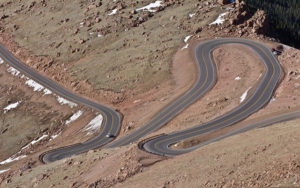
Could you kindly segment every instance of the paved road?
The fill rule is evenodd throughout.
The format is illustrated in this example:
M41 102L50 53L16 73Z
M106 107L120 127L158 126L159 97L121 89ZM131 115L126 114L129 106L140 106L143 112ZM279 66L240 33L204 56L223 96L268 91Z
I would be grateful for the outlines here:
M191 128L181 131L172 133L167 135L163 135L157 138L152 139L144 144L143 147L146 151L156 154L168 156L173 156L185 153L193 150L211 142L215 141L215 139L197 146L186 149L177 150L170 148L171 145L183 140L187 139L210 132L216 131L234 124L244 119L260 109L268 103L277 84L280 78L281 72L281 68L278 62L270 50L263 45L252 41L240 39L219 39L200 44L197 48L196 56L199 64L206 62L212 63L210 52L218 46L228 44L241 44L252 48L260 57L266 67L266 71L262 79L252 95L242 104L230 112L224 115L204 124L195 126ZM216 139L217 140L227 136L248 130L256 126L260 125L258 121L258 124L249 125L244 129L235 131L217 138ZM285 116L279 118L279 120L286 120L291 119L290 114L286 114ZM263 123L272 122L271 118ZM299 117L299 113L295 115ZM199 51L204 53L197 52Z
M94 102L73 93L62 87L56 83L51 80L46 78L42 75L31 69L22 63L17 59L7 50L0 44L0 56L8 63L12 66L26 75L57 94L63 97L76 103L88 106L98 111L103 115L104 119L103 130L101 134L90 140L84 143L66 147L52 151L46 153L41 156L42 161L46 162L50 162L64 158L73 155L85 152L91 149L96 148L105 144L112 141L113 138L107 138L104 136L108 133L117 135L119 132L121 121L121 116L117 112L110 108Z
M146 124L132 133L105 146L106 147L113 147L122 146L136 141L146 135L160 128L190 105L203 96L206 92L212 88L216 81L216 69L210 55L212 50L221 45L230 44L240 44L245 45L253 49L261 58L266 67L266 72L258 86L255 90L253 95L244 103L229 113L203 125L196 126L190 129L183 131L174 133L160 138L164 138L162 143L168 143L167 146L159 145L149 152L171 156L183 153L180 151L173 151L168 148L168 144L177 142L209 131L213 131L233 124L247 117L262 107L270 100L273 91L280 77L281 71L279 64L270 51L263 45L249 40L239 39L217 39L204 42L197 46L195 50L195 56L198 66L199 78L191 89L168 106L155 116ZM14 67L54 92L74 102L89 106L101 112L105 118L103 131L96 137L86 142L49 151L39 157L44 162L50 162L87 151L104 145L113 140L112 138L107 138L104 136L108 133L117 135L119 131L121 118L119 114L113 110L105 106L96 103L74 94L55 83L32 70L20 62L4 48L0 45L0 56ZM146 144L144 149L148 150Z
M145 125L128 135L105 146L106 147L111 147L122 146L136 141L146 135L160 128L191 104L203 96L214 84L216 80L216 69L211 58L211 52L220 45L233 44L241 44L252 48L261 58L266 68L266 72L260 83L251 97L244 103L229 113L214 120L208 123L194 127L194 128L169 135L167 137L172 143L201 134L205 132L212 131L231 125L244 119L264 106L270 99L281 74L281 68L278 62L270 50L263 45L250 40L240 39L217 39L204 42L198 45L195 49L195 56L197 61L199 74L200 76L194 86L187 93L180 97L162 111L149 122ZM166 153L166 155L172 155L170 152L170 154Z
M300 118L300 111L296 111L294 112L286 113L281 115L250 124L242 128L237 129L231 132L225 134L204 142L202 143L189 148L183 149L179 149L171 148L170 146L174 144L173 140L171 139L173 135L164 135L151 139L144 143L141 143L140 148L148 152L159 155L166 156L174 156L182 154L193 151L194 150L204 146L221 140L228 137L248 131L255 128L260 128L273 125L277 123L283 122L295 119ZM185 140L183 139L178 139L177 143L179 141ZM189 137L184 138L187 139L191 137ZM205 133L205 131L202 132Z

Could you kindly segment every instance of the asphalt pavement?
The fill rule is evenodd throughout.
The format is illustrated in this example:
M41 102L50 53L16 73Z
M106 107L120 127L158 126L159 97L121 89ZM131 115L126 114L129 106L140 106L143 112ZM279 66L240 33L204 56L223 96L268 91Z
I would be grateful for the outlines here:
M197 69L199 77L191 89L176 99L153 117L149 122L131 133L123 137L116 140L111 137L107 139L106 134L116 135L119 133L121 122L121 117L119 113L110 108L87 99L72 92L62 87L53 81L36 72L25 65L18 60L7 50L2 46L0 46L0 56L12 66L39 83L57 94L76 103L88 106L100 112L104 117L102 132L97 136L85 142L48 151L40 156L40 160L45 163L55 161L67 157L88 151L88 150L103 147L108 148L122 146L135 142L148 134L159 129L190 105L205 95L214 85L217 79L216 68L211 56L211 52L216 48L222 45L231 44L240 44L250 48L260 57L266 68L265 74L251 96L250 96L239 106L230 112L202 125L197 125L189 129L158 137L147 142L143 145L145 150L155 154L169 156L173 156L188 152L202 145L191 148L182 150L173 150L169 146L182 140L197 136L204 133L215 131L234 124L244 119L260 109L268 103L279 80L281 75L281 68L277 60L269 49L260 43L244 39L229 39L218 39L201 42L195 49L195 58L197 62ZM231 134L235 134L234 130Z

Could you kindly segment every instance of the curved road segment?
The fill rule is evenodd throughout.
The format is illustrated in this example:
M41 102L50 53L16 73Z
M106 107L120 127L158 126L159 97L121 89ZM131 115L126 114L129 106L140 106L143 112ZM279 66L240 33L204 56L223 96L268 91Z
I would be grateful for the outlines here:
M281 68L278 62L270 50L263 45L252 41L239 39L220 39L200 44L197 48L197 50L208 52L201 56L198 52L196 55L199 63L199 59L203 62L208 62L212 63L211 58L211 51L221 45L230 44L241 44L252 48L260 57L266 67L266 71L261 81L251 96L247 100L238 107L226 114L202 125L198 125L188 129L155 138L145 143L142 147L147 151L155 154L167 156L174 156L188 152L219 139L248 130L253 127L260 125L261 122L249 125L245 128L237 130L221 137L215 139L187 149L172 149L170 146L180 141L218 130L234 124L244 119L261 108L268 103L271 98L272 94L281 75ZM289 114L288 114L280 119L292 119L292 117L288 118ZM271 119L266 122L273 121Z
M281 74L281 69L279 63L268 48L261 44L256 42L244 39L216 39L201 43L195 49L195 57L197 61L199 77L193 87L156 115L146 124L132 133L105 146L107 148L121 146L134 142L146 135L160 128L190 105L200 98L208 91L212 88L216 81L216 69L211 57L211 52L216 48L222 45L231 44L241 44L252 48L261 58L266 68L264 76L252 95L242 104L238 107L230 112L210 122L182 131L167 135L162 136L152 140L144 144L144 149L150 152L161 155L172 156L188 152L196 148L195 147L184 150L174 150L169 148L170 145L179 141L199 135L208 132L217 130L231 125L244 119L264 106L270 99ZM79 96L67 90L21 63L9 52L2 46L0 46L0 54L2 58L14 67L54 92L74 102L88 106L99 111L103 114L105 120L103 131L96 137L86 142L49 151L41 155L40 158L44 163L55 161L73 155L85 152L91 149L99 148L114 139L105 137L106 134L117 135L119 131L121 122L121 118L119 114L110 108L96 103Z
M242 133L255 128L260 128L269 126L278 123L288 121L299 118L300 116L300 110L296 111L287 113L257 122L248 125L225 134L204 142L189 148L185 149L175 149L170 146L180 141L182 141L192 137L185 137L183 132L182 136L183 135L182 139L178 139L177 142L174 142L174 135L163 135L149 140L145 142L141 142L139 145L140 149L147 151L147 152L159 155L166 156L174 156L182 154L193 151L194 150L204 146L231 136ZM203 131L204 134L207 131Z
M207 132L216 130L236 123L244 119L264 106L269 101L281 75L281 68L277 60L269 49L260 43L244 39L217 39L204 42L198 45L195 49L195 57L197 61L199 74L200 75L195 85L187 93L180 97L173 103L167 107L150 121L150 122L128 135L105 146L106 147L122 146L131 143L156 130L162 127L166 123L186 108L186 107L194 102L204 95L214 84L216 80L216 69L213 62L211 52L219 46L229 44L240 44L251 48L259 55L266 68L266 72L258 86L251 97L244 103L229 113L203 125L200 125L190 129L165 136L163 137L167 138L168 143L175 143L181 140L200 135ZM174 153L179 154L179 151L171 152L166 152L170 150L159 151L159 155L166 151L165 155L170 156L174 155ZM158 153L153 150L150 151L153 153Z
M121 121L121 116L115 111L110 108L94 102L73 93L67 90L51 80L46 78L42 75L31 69L22 63L17 59L7 50L0 44L0 56L8 63L12 66L26 75L57 94L67 99L80 104L88 106L98 111L103 115L105 122L103 126L103 130L101 134L90 140L84 143L66 147L58 149L57 150L45 153L42 158L43 162L50 162L64 158L72 155L81 153L100 146L112 141L113 138L108 138L104 136L109 133L117 135L119 132Z

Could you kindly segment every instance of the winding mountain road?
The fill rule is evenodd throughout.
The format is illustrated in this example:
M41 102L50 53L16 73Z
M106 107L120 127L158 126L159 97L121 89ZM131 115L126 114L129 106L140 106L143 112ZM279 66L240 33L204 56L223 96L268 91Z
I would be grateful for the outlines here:
M109 133L117 135L119 133L121 122L121 117L119 113L110 108L87 99L71 92L49 79L38 73L22 63L17 59L6 49L0 44L0 56L8 63L12 66L26 75L52 91L61 96L76 103L88 106L98 111L103 115L104 119L103 129L101 134L88 141L84 143L65 147L44 153L41 158L43 162L51 162L73 155L85 152L91 149L94 149L106 144L106 143L111 142L113 138L108 138L104 136Z
M86 142L49 151L41 155L40 158L45 163L57 160L103 146L106 148L122 146L136 141L148 134L160 128L185 109L190 105L199 99L214 86L217 78L215 66L210 53L216 48L222 45L231 44L239 44L244 45L254 50L261 59L266 68L266 72L253 93L244 103L230 112L207 123L189 129L158 137L147 142L142 146L145 150L159 155L172 156L188 152L202 145L191 148L182 150L175 150L168 147L172 144L182 140L197 136L204 133L215 131L234 124L244 119L260 109L268 103L279 80L281 75L281 68L277 60L269 49L260 43L244 39L229 39L218 39L206 41L199 44L195 49L195 57L197 61L199 76L193 87L184 94L175 100L156 115L147 123L138 129L128 135L123 137L108 144L114 138L106 138L105 135L110 134L117 135L119 131L121 122L121 118L119 114L110 108L96 103L74 94L29 68L20 62L4 48L0 45L0 54L2 58L14 67L54 92L70 100L80 104L86 105L99 111L103 114L105 122L103 126L103 131L96 137ZM236 132L231 133L236 135Z
M212 40L200 43L195 49L195 57L197 61L199 74L200 75L194 86L186 93L180 97L162 111L149 122L147 124L128 135L105 146L108 147L122 146L134 142L140 138L160 128L171 119L181 112L188 106L203 96L214 84L216 80L216 69L210 53L219 46L229 44L239 44L247 46L254 50L261 59L267 69L261 81L250 98L245 102L230 112L210 122L187 130L164 136L168 143L175 143L181 140L196 136L210 131L214 131L236 123L244 119L268 103L279 80L281 75L281 68L277 60L269 49L260 43L244 39L232 39L220 39ZM155 152L152 147L152 150L145 149L153 153L162 154L164 151L166 156L173 156L175 153L180 155L180 151L169 152L165 147L159 146L162 150L159 152Z

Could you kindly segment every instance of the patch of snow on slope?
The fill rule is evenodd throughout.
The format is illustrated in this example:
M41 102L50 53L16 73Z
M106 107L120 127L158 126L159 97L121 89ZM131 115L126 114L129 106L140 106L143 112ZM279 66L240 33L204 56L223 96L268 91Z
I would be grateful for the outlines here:
M218 24L221 24L225 21L224 16L229 12L225 12L225 13L220 14L217 19L213 22L208 25Z
M33 80L29 79L24 83L30 87L32 87L34 91L41 91L45 88L43 86Z
M16 161L24 158L28 156L24 155L21 155L23 156L13 157L11 157L1 162L0 161L0 165L2 165L13 162L14 161Z
M31 145L33 145L47 137L48 137L48 135L44 135L39 138L35 140L34 140L22 148L21 147L21 151L27 148Z
M96 131L100 129L102 124L103 118L104 117L100 114L98 115L93 119L89 122L89 123L84 129L84 131L88 131L87 135L93 134Z
M270 103L274 102L276 99L273 95L270 101Z
M182 48L181 50L188 48L189 44L187 44L183 47Z
M185 43L189 42L187 41L193 36L191 35L187 36L186 36L184 40ZM182 50L188 48L189 44L186 44L185 46L180 49Z
M14 109L19 106L20 102L15 102L17 103L13 103L7 106L3 109L4 113L8 112L9 111L12 109Z
M3 64L4 62L2 58L0 58L0 64Z
M52 94L52 91L46 88L43 90L44 95L48 95Z
M78 111L74 114L73 114L68 120L67 119L65 124L67 125L76 120L83 114L83 111L80 110Z
M240 103L241 103L246 99L248 92L251 88L252 87L249 88L244 92L240 98Z
M193 36L191 35L187 36L186 36L184 40L185 43L189 42L187 41Z
M261 72L259 76L257 79L258 80L261 78L262 74Z
M155 1L154 3L150 3L149 5L136 9L136 11L143 11L156 12L156 10L153 10L153 8L160 7L162 2L163 1Z
M236 80L241 80L241 78L239 76L234 79Z
M72 108L77 106L77 104L70 101L66 99L56 95L57 99L57 100L61 105L65 105L65 104L70 106Z
M0 174L1 174L10 170L11 169L3 169L5 170L0 170Z
M111 12L112 13L107 14L110 16L113 15L117 13L117 9L113 9Z
M192 13L188 15L190 16L188 17L193 18L191 17L195 16L196 13Z
M53 140L61 134L61 132L55 135L52 135L49 141L52 141Z
M18 76L20 73L21 72L16 69L12 67L9 67L7 70L8 72L15 76Z

